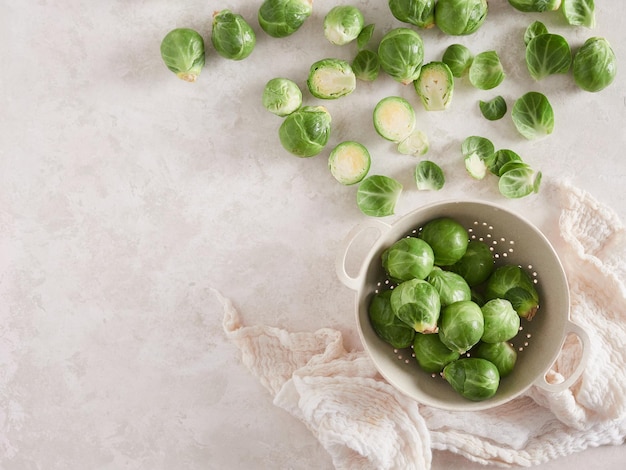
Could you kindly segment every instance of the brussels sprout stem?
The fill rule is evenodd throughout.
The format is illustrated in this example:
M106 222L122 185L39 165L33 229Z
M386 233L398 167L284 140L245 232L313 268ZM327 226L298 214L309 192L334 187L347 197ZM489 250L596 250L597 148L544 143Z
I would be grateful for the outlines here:
M194 73L190 72L181 72L177 74L177 75L181 80L192 83L197 81L198 75Z

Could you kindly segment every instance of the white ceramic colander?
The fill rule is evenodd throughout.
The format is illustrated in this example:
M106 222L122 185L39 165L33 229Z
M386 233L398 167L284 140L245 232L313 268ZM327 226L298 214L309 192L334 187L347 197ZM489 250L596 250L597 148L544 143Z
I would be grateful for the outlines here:
M569 290L564 270L554 249L546 237L528 221L505 209L491 203L475 201L451 201L431 204L410 213L390 225L378 219L371 219L356 227L348 234L337 260L337 275L346 286L356 291L356 322L361 341L381 375L400 391L424 404L450 410L476 410L490 408L504 403L521 394L533 385L555 392L561 391L573 384L583 371L589 350L589 337L581 327L569 319ZM474 402L461 397L441 376L428 374L419 368L411 349L397 350L379 338L371 327L368 316L368 308L371 298L377 291L387 289L389 281L381 263L381 253L400 238L416 234L428 220L444 216L454 218L467 228L471 238L481 240L490 245L497 265L516 264L524 268L533 276L540 298L540 307L532 321L522 320L522 330L511 342L518 351L517 363L512 373L502 379L496 395L485 401ZM582 352L579 363L573 374L560 383L551 383L546 380L546 374L560 353L565 339L570 333L579 337ZM355 254L355 241L373 228L378 236L364 256L358 274L348 274L348 259Z

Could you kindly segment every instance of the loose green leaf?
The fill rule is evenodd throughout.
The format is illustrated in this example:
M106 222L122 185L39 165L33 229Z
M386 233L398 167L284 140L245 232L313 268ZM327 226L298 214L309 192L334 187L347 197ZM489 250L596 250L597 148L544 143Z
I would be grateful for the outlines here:
M539 92L529 92L516 100L511 111L511 116L517 130L526 138L530 140L544 137L552 133L554 128L554 111L549 101L546 96Z
M491 158L495 151L494 144L487 138L479 136L469 136L462 142L461 149L463 157L466 158L473 154L477 154L479 158L486 161Z
M527 46L530 41L537 36L548 33L548 29L541 21L535 21L529 25L525 31L524 36L524 44Z
M423 160L416 166L414 174L416 183L418 190L430 190L437 191L443 188L445 181L445 177L442 169L434 162L427 160Z
M505 74L498 55L496 51L487 51L479 53L475 56L469 69L469 79L471 84L478 89L487 90L497 87L505 78Z
M497 96L490 100L486 101L480 100L479 103L479 108L483 116L487 119L491 121L499 120L506 114L507 110L507 106L506 102L502 96Z
M537 176L532 168L528 166L521 166L507 171L500 176L498 187L501 194L507 198L519 198L527 196L535 192L535 180Z
M394 179L383 175L373 175L366 178L361 182L357 191L357 205L364 214L369 216L378 217L393 215L397 201L401 193L403 188L401 183Z
M364 26L357 38L357 50L361 50L365 48L371 39L372 36L375 29L375 24L369 24Z
M566 20L570 25L581 26L592 28L595 26L595 5L594 0L562 0L561 5L561 10Z
M491 158L487 159L486 161L489 171L493 174L497 176L501 176L502 168L508 163L514 161L521 162L522 158L518 154L511 150L507 149L500 149L493 153Z
M566 39L560 35L549 33L545 33L531 39L527 46L525 55L527 68L531 76L536 80L540 80L549 75L556 74L563 74L568 72L570 68L572 60L572 55L570 47Z
M368 49L361 49L356 55L351 65L353 71L357 79L370 82L376 80L379 74L380 68L380 62L377 53Z

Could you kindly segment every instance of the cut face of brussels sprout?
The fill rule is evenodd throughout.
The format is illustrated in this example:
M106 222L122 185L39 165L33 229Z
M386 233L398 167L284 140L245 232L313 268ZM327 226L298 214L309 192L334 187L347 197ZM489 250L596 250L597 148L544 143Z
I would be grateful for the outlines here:
M563 74L569 71L572 60L572 56L570 46L564 37L556 34L546 33L537 36L530 40L526 48L526 65L531 76L536 80L540 80L552 74Z
M510 5L516 9L523 12L538 12L553 11L558 10L561 4L561 0L508 0Z
M261 28L269 35L276 38L286 37L296 32L309 17L312 12L312 6L313 0L264 0L259 9L258 16L258 21Z
M407 237L397 241L384 251L381 258L383 267L392 279L400 282L412 279L425 279L432 271L434 264L434 255L430 246L422 240L414 237Z
M516 128L521 135L530 140L544 137L552 133L554 128L554 114L552 106L546 96L539 92L531 92L525 94L516 100L511 111L511 117Z
M165 36L161 43L160 48L161 55L164 62L168 69L174 73L181 79L188 82L195 82L205 64L205 48L204 41L201 35L192 29L184 28L179 28L171 31Z
M413 342L415 334L415 330L400 320L393 312L391 307L390 298L392 293L391 289L374 295L370 303L368 310L369 319L373 329L379 337L396 348L400 349L410 347Z
M439 317L441 308L439 296L433 286L423 280L417 279L413 279L401 283L392 291L391 300L392 309L397 317L402 321L413 328L417 333L434 333L437 329L437 321Z
M606 39L598 37L593 37L586 40L582 47L576 52L573 63L573 74L575 82L581 89L591 92L597 92L602 90L612 83L616 75L616 56L610 45Z
M337 145L331 152L329 158L329 169L334 178L339 182L345 185L351 185L360 182L367 174L370 168L371 159L368 151L366 147L359 143L354 141L346 141Z
M484 160L476 153L472 153L464 159L465 166L466 170L471 177L478 180L483 180L487 173L487 166Z
M500 376L497 367L487 359L469 357L460 359L449 364L444 368L443 375L454 390L467 399L474 401L481 401L493 397L496 393L499 386Z
M568 24L578 26L583 26L591 28L595 27L595 4L594 0L562 0L561 5L561 10Z
M487 280L493 271L495 266L495 262L493 254L487 244L479 240L470 240L465 253L462 258L449 268L453 272L455 272L463 277L470 287L478 286Z
M495 151L494 144L487 138L480 136L468 136L462 143L461 149L463 157L467 158L474 154L475 154L482 160L486 161L492 157Z
M394 179L383 175L372 175L364 179L360 184L357 191L357 205L364 214L369 216L378 217L393 215L397 201L401 193L403 188L401 183Z
M485 292L485 298L488 300L499 298L508 300L516 311L520 317L530 320L534 317L539 306L539 296L531 277L523 268L513 265L505 265L497 268L487 281Z
M288 115L283 121L279 129L279 135L281 143L286 150L295 155L301 157L309 157L314 156L320 153L327 143L330 136L331 116L327 109L321 106L305 106Z
M414 82L414 87L424 107L428 111L444 110L448 108L452 100L454 87L454 78L448 66L443 62L431 62L422 66L419 77Z
M435 265L426 279L439 293L441 306L444 307L453 303L465 300L471 300L471 292L468 284L460 275L450 271L445 271Z
M289 79L278 77L268 81L264 89L262 97L262 101L265 108L272 113L282 117L289 115L301 107L302 103L302 92L296 83Z
M502 195L508 198L519 198L527 196L538 191L542 175L540 171L536 173L533 169L526 165L522 165L505 171L500 177L498 184L499 190Z
M465 75L468 71L473 59L473 54L467 47L461 44L453 44L448 46L444 52L441 60L449 67L453 76L459 78Z
M418 235L431 246L435 255L435 264L439 266L448 266L457 262L465 253L469 240L468 232L463 226L453 219L446 217L441 217L430 221L425 224Z
M333 44L338 45L344 45L356 39L364 27L364 19L363 15L359 9L353 6L346 5L332 7L325 17L323 23L323 29L326 39Z
M524 44L527 46L530 41L537 36L548 33L548 29L541 21L535 21L529 25L525 31L524 36Z
M213 17L211 39L213 46L220 55L226 58L234 60L241 60L249 56L254 49L256 42L256 35L251 27L241 15L233 13L229 10L225 9L215 13Z
M465 300L450 304L442 308L440 316L439 331L439 335L442 342L450 349L462 355L479 342L483 334L484 328L484 319L480 308L477 304L470 300Z
M379 101L375 107L373 113L373 121L375 129L380 136L393 142L399 142L404 140L413 132L416 122L415 112L408 100L397 96L389 96Z
M434 13L436 0L389 0L389 7L393 16L400 21L406 23L411 24L420 28L429 28L435 25Z
M395 80L404 84L408 84L412 82L419 76L424 57L424 50L423 41L420 35L415 31L409 28L401 28L393 29L386 33L379 43L378 54L382 69Z
M497 87L505 78L505 74L498 55L496 51L487 51L479 53L475 56L469 69L469 79L471 84L478 89L487 90Z
M353 71L357 79L370 82L376 80L379 74L380 68L380 62L377 53L368 49L363 49L357 53L351 65Z
M520 318L510 302L504 299L492 299L485 303L481 308L484 320L484 331L480 341L487 343L497 343L507 341L516 336L519 331L520 323Z
M445 33L451 35L466 35L474 33L485 21L488 11L488 5L486 0L438 0L435 7L435 23L439 29Z
M407 155L421 156L427 153L429 149L429 141L427 135L422 131L416 128L410 135L398 143L398 152Z
M506 102L502 96L497 96L492 99L487 101L479 100L479 108L482 114L487 120L494 121L503 118L507 111L507 106Z
M416 334L414 338L413 349L417 362L424 371L431 373L438 373L442 371L445 366L455 360L459 359L460 355L456 352L450 350L443 344L437 334Z
M323 59L312 64L308 77L307 85L312 95L321 99L336 99L349 94L356 88L356 77L349 63L340 59Z
M508 376L513 371L517 358L517 352L508 342L494 343L483 343L481 342L474 350L472 354L475 357L487 360L495 365L501 378Z
M438 190L442 189L445 183L445 176L442 169L434 162L427 160L423 160L417 164L414 174L417 188L421 191L426 190L438 191Z

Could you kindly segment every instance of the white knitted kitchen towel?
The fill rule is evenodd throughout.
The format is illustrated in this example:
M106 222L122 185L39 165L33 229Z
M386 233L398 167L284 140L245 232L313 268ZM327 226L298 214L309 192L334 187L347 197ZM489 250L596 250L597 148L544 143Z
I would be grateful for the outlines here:
M557 185L561 208L560 225L563 247L560 254L567 271L571 290L571 318L587 330L591 340L589 363L580 379L569 389L555 394L533 386L524 396L496 408L477 412L450 412L421 405L399 393L383 380L363 351L349 352L344 349L340 332L331 329L294 333L268 326L244 326L232 303L217 293L224 307L224 329L229 338L240 348L243 362L271 393L276 405L286 410L305 424L330 454L336 469L430 469L431 449L450 450L477 462L502 466L531 466L596 445L623 444L626 433L626 232L616 215L589 195L562 181ZM580 351L577 340L567 340L551 374L567 377L576 365Z

